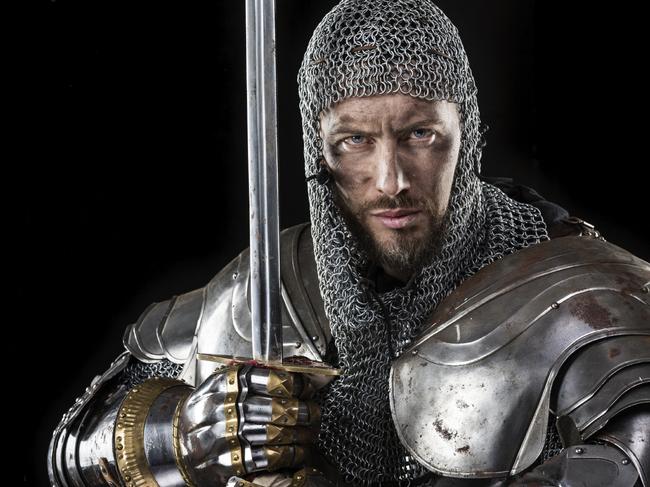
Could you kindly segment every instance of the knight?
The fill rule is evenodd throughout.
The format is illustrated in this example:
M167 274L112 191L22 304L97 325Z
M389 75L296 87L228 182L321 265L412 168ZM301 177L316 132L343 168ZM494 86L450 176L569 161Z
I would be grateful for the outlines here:
M604 239L596 229L525 187L480 175L484 139L474 79L457 28L431 0L343 0L316 26L298 74L310 222L284 230L279 238L282 347L284 357L331 365L341 372L332 378L240 360L219 367L211 357L252 357L250 259L247 250L220 271L206 286L152 305L124 332L124 351L103 374L97 376L55 429L47 459L52 486L326 486L330 485L533 486L649 486L650 465L650 264Z

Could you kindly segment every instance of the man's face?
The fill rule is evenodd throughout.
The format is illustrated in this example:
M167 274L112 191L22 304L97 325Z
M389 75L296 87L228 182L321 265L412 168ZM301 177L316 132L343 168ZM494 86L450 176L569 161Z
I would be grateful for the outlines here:
M447 208L460 146L461 130L456 104L444 101L427 101L400 94L345 99L321 114L320 122L325 161L335 181L337 202L352 229L389 274L405 279L416 270L437 246Z

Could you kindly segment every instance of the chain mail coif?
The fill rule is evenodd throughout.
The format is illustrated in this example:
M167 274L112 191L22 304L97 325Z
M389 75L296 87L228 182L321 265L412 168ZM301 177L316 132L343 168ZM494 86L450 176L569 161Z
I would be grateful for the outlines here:
M319 447L328 460L351 482L365 484L382 482L415 480L427 473L400 444L392 422L388 399L388 379L391 361L389 342L397 354L416 336L427 315L461 282L484 266L514 251L548 238L545 225L538 210L510 199L498 189L479 180L481 149L480 120L474 80L457 30L441 10L428 0L343 0L318 25L308 46L298 76L305 151L305 171L308 176L317 172L322 155L322 142L319 135L319 113L338 101L348 98L399 92L428 100L447 100L458 104L462 125L462 143L449 205L448 224L440 252L413 279L410 286L393 290L380 296L389 317L383 316L380 304L370 298L361 284L369 260L348 229L334 202L331 188L312 179L308 184L312 230L320 287L338 355L338 364L345 374L330 385L321 402L323 413ZM385 324L387 317L392 323L390 337Z

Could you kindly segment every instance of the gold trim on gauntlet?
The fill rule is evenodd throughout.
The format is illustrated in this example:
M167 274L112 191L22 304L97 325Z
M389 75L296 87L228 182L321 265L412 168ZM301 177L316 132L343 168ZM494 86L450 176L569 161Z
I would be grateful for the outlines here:
M239 422L237 408L237 402L239 394L239 386L238 373L241 366L238 365L219 370L218 373L226 373L226 395L224 405L224 409L226 417L226 431L225 436L230 446L231 458L232 466L237 476L243 475L245 471L243 464L243 456L238 434Z
M172 427L174 456L176 465L184 481L188 487L196 487L192 481L187 468L184 462L181 447L179 422L183 404L187 398L184 400L180 401L175 410L174 414Z
M313 428L305 427L285 427L272 424L266 424L266 445L279 445L302 444L309 444L316 441L318 434L318 430Z
M319 424L320 420L320 409L317 404L311 401L307 401L303 402L303 409L300 408L301 402L297 399L272 398L271 403L271 423L282 426L310 425L310 426Z
M284 468L291 468L303 464L307 458L307 451L304 447L296 445L290 446L267 446L263 448L268 462L266 469L267 471L272 472Z
M302 376L279 370L273 369L269 369L267 387L267 393L272 396L289 398L294 397L301 399L309 398L313 396L315 389L311 381Z
M157 487L158 485L148 465L144 448L144 431L147 415L157 397L166 390L178 386L186 386L185 382L167 378L152 378L135 387L128 392L118 412L117 421L114 433L114 447L118 470L127 487Z

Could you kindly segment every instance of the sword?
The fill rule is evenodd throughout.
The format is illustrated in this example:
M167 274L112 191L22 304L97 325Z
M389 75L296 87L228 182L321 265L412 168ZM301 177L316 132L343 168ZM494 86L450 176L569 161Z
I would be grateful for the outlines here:
M252 350L254 360L266 365L276 365L282 363L282 332L280 299L279 221L277 178L277 125L276 92L275 25L275 0L246 0L246 43L247 89L248 153L250 225L250 255Z

